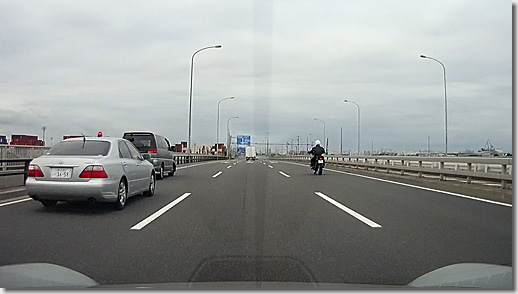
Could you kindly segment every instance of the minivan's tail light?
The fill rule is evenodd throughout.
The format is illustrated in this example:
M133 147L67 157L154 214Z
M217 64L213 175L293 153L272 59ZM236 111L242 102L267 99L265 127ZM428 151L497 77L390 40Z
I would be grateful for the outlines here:
M79 177L82 178L106 178L108 177L102 165L90 165L86 167L80 175Z
M34 164L30 164L29 167L28 173L28 177L44 177L43 173L38 165Z
M157 153L157 149L155 148L150 148L149 150L148 148L148 153Z

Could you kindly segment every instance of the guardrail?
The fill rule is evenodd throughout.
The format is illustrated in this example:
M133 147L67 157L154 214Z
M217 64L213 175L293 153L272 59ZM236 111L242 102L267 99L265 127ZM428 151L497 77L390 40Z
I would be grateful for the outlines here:
M508 188L508 185L512 185L512 158L493 158L471 157L427 157L405 156L356 156L324 155L327 164L335 164L350 167L388 173L395 171L401 175L415 175L419 178L423 177L427 175L439 176L439 180L446 180L446 177L463 178L469 185L474 179L495 182L499 182L502 189ZM276 159L286 160L303 161L309 163L311 156L291 156L277 157Z
M34 158L38 157L42 155L50 149L50 147L36 146L9 145L0 145L0 159L19 159Z
M23 174L24 176L24 185L27 178L29 166L29 163L33 160L31 159L26 158L24 159L0 159L0 176L19 175ZM6 165L10 163L14 163L17 165Z
M0 176L19 175L24 174L24 184L27 178L29 164L34 158L10 158L8 159L0 159ZM178 165L189 163L189 158L191 158L191 162L199 162L206 161L222 159L220 160L227 159L227 158L223 156L208 155L202 154L192 154L182 153L174 153L174 158Z
M225 156L217 155L211 155L195 153L190 154L188 153L174 152L173 154L174 160L175 160L177 164L182 164L189 163L189 158L191 158L191 162L199 162L215 160L220 160L229 159Z

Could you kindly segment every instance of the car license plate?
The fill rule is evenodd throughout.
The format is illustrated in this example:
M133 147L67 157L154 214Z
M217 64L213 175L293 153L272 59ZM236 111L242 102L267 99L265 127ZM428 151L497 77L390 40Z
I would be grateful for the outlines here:
M72 169L70 168L52 168L51 171L51 178L71 178L72 173Z
M318 163L323 163L323 160L318 160Z

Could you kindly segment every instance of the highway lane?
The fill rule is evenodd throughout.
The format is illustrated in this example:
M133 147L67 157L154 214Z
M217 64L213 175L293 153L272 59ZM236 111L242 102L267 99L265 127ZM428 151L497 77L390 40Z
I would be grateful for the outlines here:
M32 200L0 207L0 265L27 262L52 262L83 272L102 284L184 282L194 278L198 280L238 279L258 275L265 279L274 277L262 275L256 268L242 270L249 256L265 256L288 257L285 262L272 267L262 265L270 274L282 279L305 280L300 275L287 273L284 268L305 265L318 282L405 284L420 275L441 266L459 262L481 262L508 264L512 262L512 212L511 208L324 170L324 176L315 176L307 166L265 160L252 163L229 161L213 162L179 170L175 176L158 181L156 194L153 198L140 197L130 198L124 211L113 211L106 204L95 207L75 204L59 204L55 209L47 209ZM138 230L132 228L187 193L192 193ZM381 226L374 227L329 202L316 193L337 201L351 211ZM193 274L203 261L209 261L208 269L217 264L221 266L218 270L207 270L193 278Z

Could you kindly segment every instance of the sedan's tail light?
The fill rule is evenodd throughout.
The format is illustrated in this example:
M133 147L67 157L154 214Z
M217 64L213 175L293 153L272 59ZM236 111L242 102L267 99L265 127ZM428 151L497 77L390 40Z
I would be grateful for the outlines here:
M149 150L148 148L148 153L157 153L157 149L155 148L150 148Z
M28 173L28 177L44 177L44 175L39 166L35 164L30 164L29 167Z
M86 167L80 175L79 177L82 178L106 178L108 177L102 165L90 165Z

